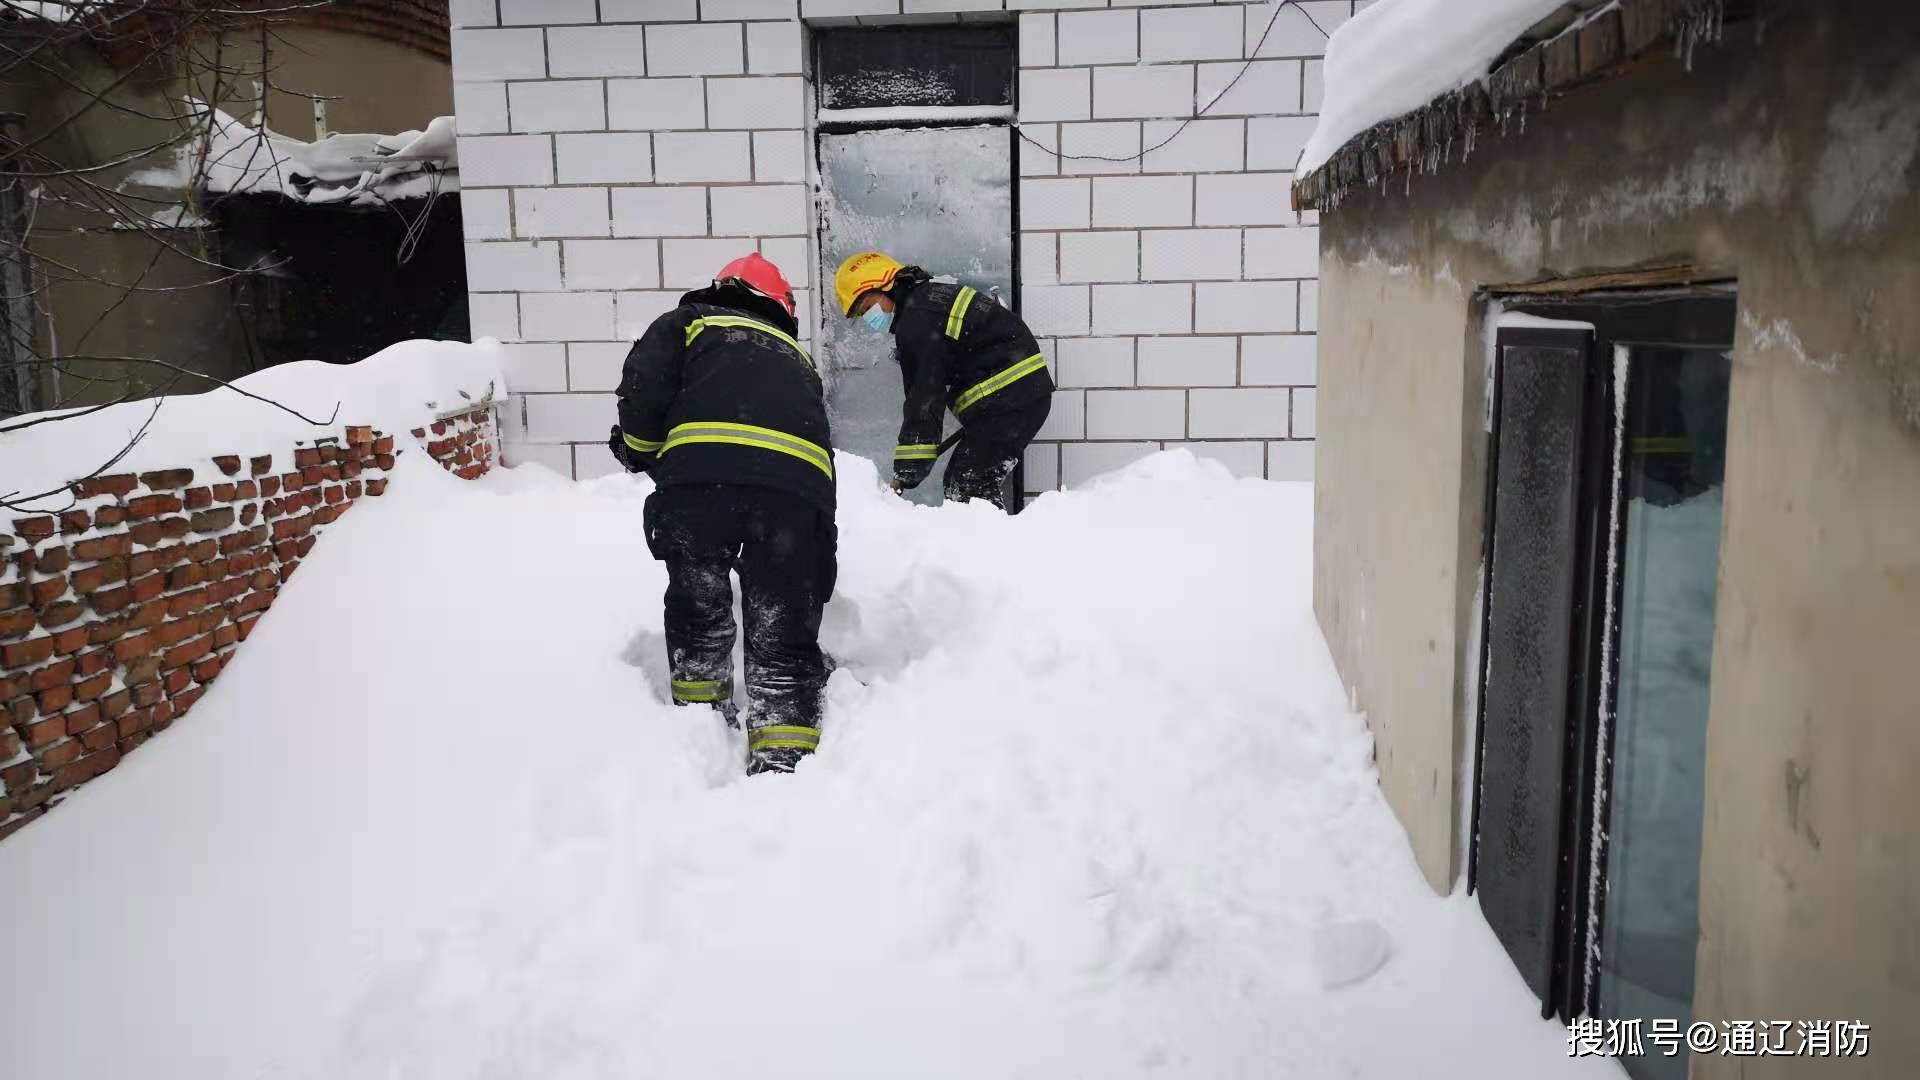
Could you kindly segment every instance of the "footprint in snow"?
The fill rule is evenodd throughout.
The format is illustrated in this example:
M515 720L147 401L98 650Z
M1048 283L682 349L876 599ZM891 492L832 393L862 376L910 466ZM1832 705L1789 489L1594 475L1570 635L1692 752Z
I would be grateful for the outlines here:
M1321 987L1330 990L1361 982L1377 972L1388 960L1392 949L1392 938L1382 926L1368 919L1323 926L1315 931L1312 944L1313 966Z

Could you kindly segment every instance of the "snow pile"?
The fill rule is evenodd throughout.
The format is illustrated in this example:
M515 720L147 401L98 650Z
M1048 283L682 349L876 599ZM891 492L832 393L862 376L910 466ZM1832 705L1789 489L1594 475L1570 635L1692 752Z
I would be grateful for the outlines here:
M661 639L662 572L640 538L647 481L619 476L575 486L531 465L463 485L411 455L393 492L340 521L192 715L0 848L0 952L22 973L0 988L12 1071L37 1078L686 1077L1448 1077L1615 1076L1613 1065L1570 1059L1469 900L1430 895L1377 788L1365 727L1348 710L1310 611L1310 487L1246 481L1182 452L1152 457L1087 491L1047 495L1014 520L977 506L915 508L884 493L872 465L841 455L842 576L824 637L847 666L833 678L823 751L793 776L742 777L740 744L709 710L666 704Z
M188 466L217 455L286 454L296 445L341 434L346 425L373 426L389 433L405 433L443 413L506 394L500 351L495 345L420 340L398 343L356 364L338 365L309 361L268 368L236 380L232 386L321 421L334 421L319 427L272 405L224 388L119 404L93 412L75 411L52 423L34 423L49 414L33 414L0 421L0 495L54 491L73 479L91 474L145 428L134 447L108 471L121 472ZM63 494L43 500L46 509L58 509L68 502ZM205 385L185 378L182 386ZM164 377L158 368L149 377Z
M1328 42L1324 70L1324 96L1319 119L1295 172L1303 176L1323 166L1347 141L1375 125L1412 112L1440 96L1488 76L1491 63L1533 25L1565 5L1566 0L1380 0L1339 27Z

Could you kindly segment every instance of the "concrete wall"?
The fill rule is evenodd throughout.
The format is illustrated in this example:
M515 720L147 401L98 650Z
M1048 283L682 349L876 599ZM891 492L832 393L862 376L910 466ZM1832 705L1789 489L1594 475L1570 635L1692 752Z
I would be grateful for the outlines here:
M604 447L621 362L631 339L728 258L757 246L802 287L816 260L806 27L1018 19L1020 125L1033 142L1020 148L1021 307L1050 357L1059 391L1049 425L1029 453L1025 475L1031 491L1073 484L1166 446L1187 445L1245 475L1310 480L1313 466L1317 229L1287 208L1290 170L1314 122L1325 39L1299 11L1271 3L1076 0L666 0L456 0L454 44L474 332L514 343L513 386L522 393L524 423L509 431L509 460L537 460L583 478L615 467ZM1071 159L1059 154L1128 155L1154 145L1212 102L1251 59L1242 82L1165 148L1129 164ZM1352 15L1351 0L1313 0L1303 6L1330 32ZM816 289L806 288L801 324L809 341L817 324Z
M1911 669L1920 652L1920 276L1920 13L1885 0L1837 11L1779 4L1762 38L1750 24L1730 26L1724 46L1701 48L1690 74L1676 61L1578 91L1520 129L1483 137L1469 162L1354 198L1323 221L1321 424L1316 525L1316 607L1338 665L1378 735L1383 783L1436 889L1459 874L1457 763L1471 739L1471 634L1481 536L1483 354L1475 289L1680 259L1738 279L1739 298L1710 719L1696 1016L1704 1020L1861 1019L1876 1025L1872 1057L1849 1064L1848 1076L1903 1077L1920 1073L1920 1042L1901 1023L1920 1013L1920 709ZM1695 1076L1819 1074L1818 1062L1703 1058Z

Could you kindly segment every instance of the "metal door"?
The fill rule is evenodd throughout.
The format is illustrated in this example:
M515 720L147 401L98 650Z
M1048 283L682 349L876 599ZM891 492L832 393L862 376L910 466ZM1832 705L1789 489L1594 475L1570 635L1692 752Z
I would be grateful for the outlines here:
M888 128L819 135L820 178L821 326L818 339L836 448L874 461L888 478L902 414L903 386L891 335L875 334L840 314L831 287L834 271L846 256L864 250L883 250L909 265L920 265L940 280L955 280L1010 305L1013 286L1012 144L1007 126L995 124L905 129ZM937 504L949 454L940 461L930 479L908 497L923 504ZM949 414L947 433L958 426Z

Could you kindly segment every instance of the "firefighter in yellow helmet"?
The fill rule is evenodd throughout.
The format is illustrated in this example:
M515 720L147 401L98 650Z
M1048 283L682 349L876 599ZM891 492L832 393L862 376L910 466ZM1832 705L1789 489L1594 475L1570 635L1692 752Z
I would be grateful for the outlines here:
M966 286L935 283L921 267L905 266L884 253L869 251L847 257L835 274L835 291L843 316L860 319L871 332L894 334L905 388L904 417L894 456L894 490L916 487L926 479L939 455L945 410L951 409L963 427L945 478L944 495L949 501L985 500L1005 510L1005 481L1047 419L1054 386L1038 344L1025 323L1009 309Z

